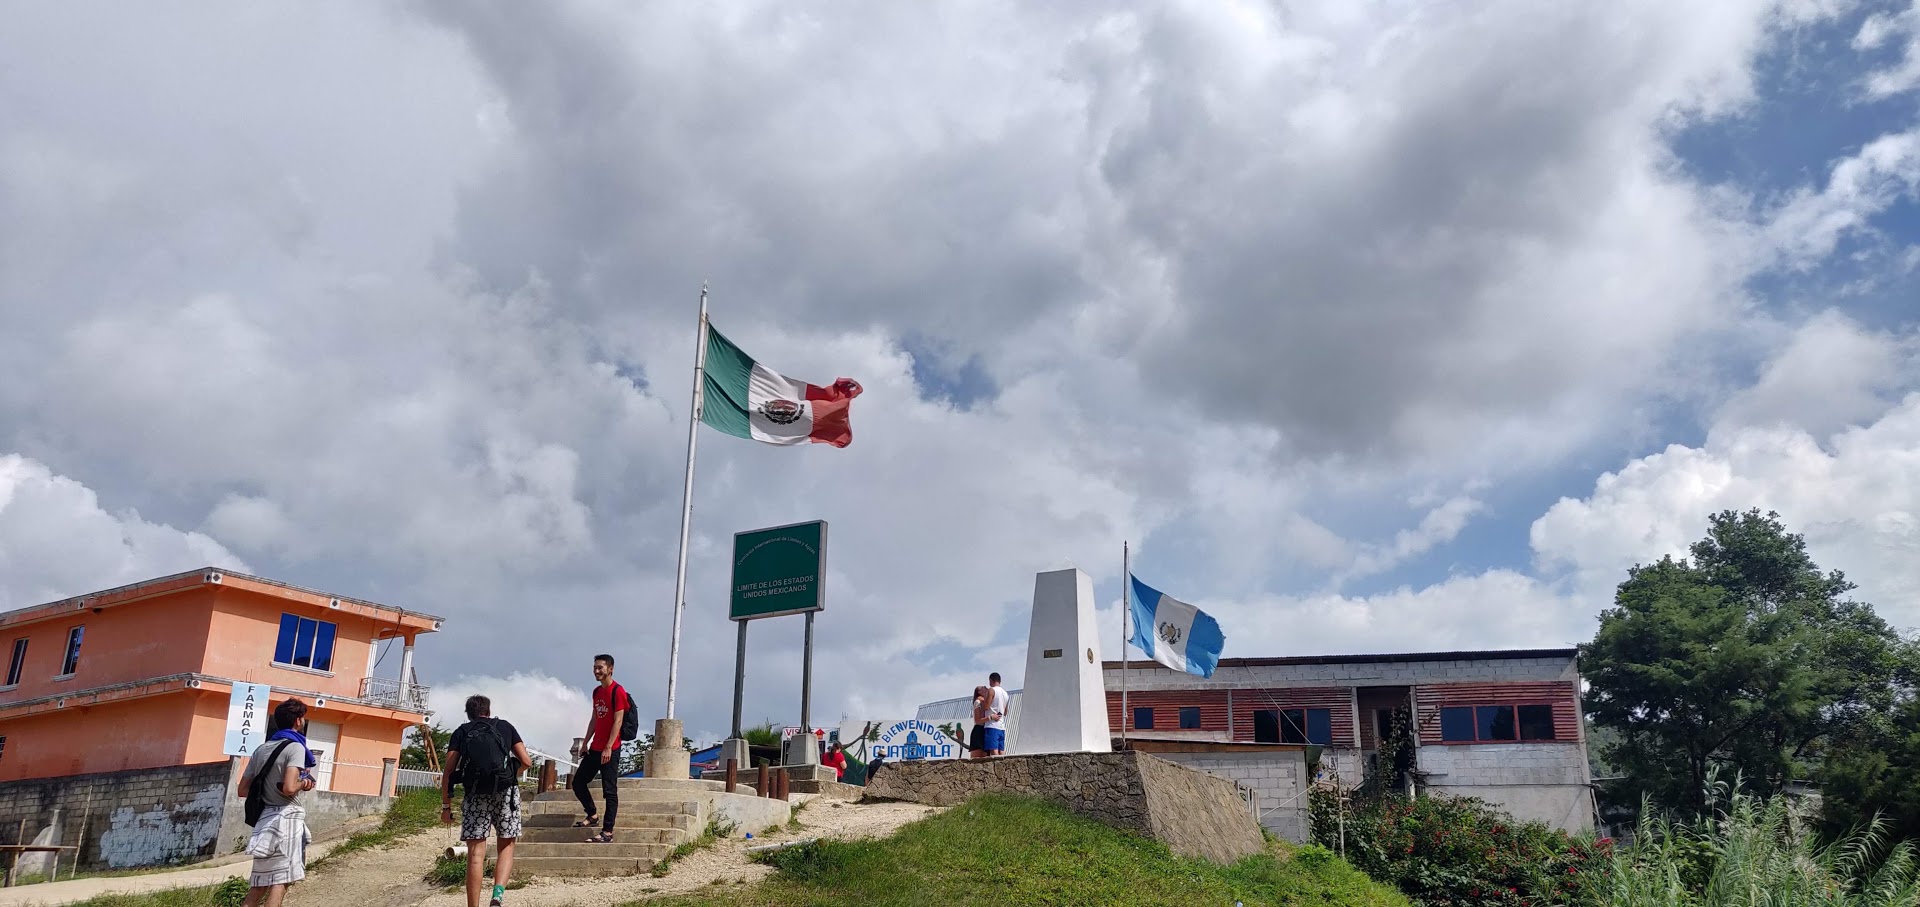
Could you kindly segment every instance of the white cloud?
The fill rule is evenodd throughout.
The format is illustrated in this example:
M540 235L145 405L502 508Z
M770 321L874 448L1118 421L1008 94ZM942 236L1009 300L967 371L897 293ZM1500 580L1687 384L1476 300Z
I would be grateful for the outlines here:
M1879 136L1856 153L1833 164L1823 189L1802 188L1770 214L1765 230L1769 247L1777 249L1789 266L1806 269L1821 263L1846 237L1871 230L1871 219L1904 198L1912 198L1920 188L1920 128Z
M26 607L78 594L205 566L218 566L246 572L247 565L209 536L143 520L134 510L111 513L102 508L94 492L77 481L54 473L43 464L18 455L0 455L0 611Z
M1898 59L1890 65L1869 74L1866 81L1867 95L1873 98L1883 98L1913 90L1920 85L1920 0L1916 0L1903 10L1875 13L1864 20L1853 42L1855 49L1876 50L1891 44L1899 49Z
M1338 2L1087 10L986 3L802 11L767 3L643 6L587 3L301 10L138 7L101 30L97 10L51 6L0 34L0 448L84 478L139 537L200 527L268 574L449 616L418 657L438 697L484 688L530 736L586 687L556 680L605 647L644 704L662 699L696 286L712 279L714 320L748 351L790 375L863 380L849 450L774 450L703 435L680 706L695 737L725 731L734 628L719 612L732 531L816 517L832 522L828 612L819 621L816 712L902 716L914 702L963 693L988 666L1016 676L1032 572L1071 562L1109 580L1129 538L1171 579L1200 574L1262 652L1566 641L1580 609L1559 585L1499 571L1374 596L1304 595L1438 551L1483 512L1484 484L1534 475L1635 428L1696 352L1742 319L1756 230L1671 165L1670 132L1752 104L1754 56L1808 10L1755 4L1625 3L1604 10L1495 1L1447 15ZM1814 255L1884 211L1911 157L1888 141L1782 209ZM752 628L747 720L796 718L798 620ZM1803 340L1810 357L1861 356L1826 383L1856 388L1829 416L1864 420L1901 388L1899 371L1840 333ZM916 381L905 338L982 368L994 391L962 409ZM1725 409L1727 425L1802 420L1819 405L1779 374ZM40 552L58 595L112 585L105 561L78 548ZM538 734L570 741L572 714Z
M590 700L583 689L542 673L514 671L503 676L463 675L432 687L428 697L435 722L446 728L454 728L467 721L464 709L467 697L477 694L489 697L492 715L510 722L530 747L561 758L567 758L573 739L584 734L591 711Z
M1600 477L1588 498L1562 500L1532 525L1532 545L1545 571L1569 571L1573 587L1597 596L1610 590L1632 564L1651 562L1666 554L1684 556L1689 545L1704 535L1707 515L1725 509L1777 510L1789 529L1805 535L1811 556L1825 568L1843 570L1862 588L1855 594L1896 626L1920 628L1920 458L1920 393L1913 375L1920 361L1913 339L1870 333L1831 317L1810 322L1786 345L1754 388L1735 398L1734 418L1716 426L1702 446L1673 445ZM1834 427L1832 415L1808 406L1803 387L1775 378L1788 368L1797 369L1841 407L1858 406L1886 388L1889 375L1903 375L1908 393L1853 424ZM1805 417L1805 424L1782 420L1796 414Z

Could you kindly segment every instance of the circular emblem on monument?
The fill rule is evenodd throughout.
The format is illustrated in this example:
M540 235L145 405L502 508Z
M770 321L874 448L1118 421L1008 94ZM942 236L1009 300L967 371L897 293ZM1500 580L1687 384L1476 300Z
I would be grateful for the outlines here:
M787 425L798 421L803 413L803 408L801 404L794 401L782 399L775 399L764 402L760 407L760 412L770 422L780 425Z

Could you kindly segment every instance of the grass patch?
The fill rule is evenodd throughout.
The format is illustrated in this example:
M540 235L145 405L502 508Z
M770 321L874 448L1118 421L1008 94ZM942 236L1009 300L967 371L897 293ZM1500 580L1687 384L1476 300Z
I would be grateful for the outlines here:
M404 837L439 826L440 804L440 791L436 789L416 789L406 791L393 800L380 826L368 831L352 835L326 855L308 863L309 871L352 853L370 848L387 846ZM455 822L459 822L459 805L455 803Z
M745 907L749 905L919 907L957 892L992 892L995 903L1096 905L1123 907L1172 904L1321 905L1328 907L1408 907L1407 899L1392 889L1370 881L1325 848L1276 845L1267 853L1249 857L1229 867L1174 856L1162 843L1113 829L1041 801L996 795L977 798L962 806L906 826L889 839L855 841L818 841L759 856L778 870L776 877L757 885L715 889L648 904L681 907Z
M198 887L170 889L152 892L104 895L68 905L70 907L233 907L242 901L217 899L222 886L202 886ZM241 882L240 898L245 898L245 880L232 880Z
M700 836L691 841L678 845L664 858L656 863L651 872L654 877L664 877L669 873L671 864L697 851L713 846L717 841L730 836L738 829L738 823L719 817L715 817L710 819Z
M791 831L799 831L803 827L799 819L800 814L812 801L793 803L791 807L790 818L786 824L786 828Z

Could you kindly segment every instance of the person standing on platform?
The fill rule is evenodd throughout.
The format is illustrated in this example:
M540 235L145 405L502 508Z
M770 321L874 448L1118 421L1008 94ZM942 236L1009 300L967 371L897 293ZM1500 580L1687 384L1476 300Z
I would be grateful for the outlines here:
M1010 696L1001 685L1001 675L995 671L989 675L990 699L987 709L987 720L984 742L989 757L1004 755L1006 730L1005 719L1009 709Z
M601 654L594 657L593 672L597 685L592 694L593 710L588 726L585 749L576 755L580 763L572 778L572 788L585 810L585 818L573 826L588 829L599 823L602 831L588 839L588 843L612 843L618 806L619 754L623 719L633 708L631 697L613 678L615 661L611 654ZM589 786L596 775L600 777L605 809L599 820Z

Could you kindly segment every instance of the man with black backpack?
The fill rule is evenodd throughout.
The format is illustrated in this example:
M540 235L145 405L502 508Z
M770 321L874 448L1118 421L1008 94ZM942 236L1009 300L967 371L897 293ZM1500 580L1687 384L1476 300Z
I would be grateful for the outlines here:
M588 727L585 748L575 754L580 763L573 774L571 786L586 811L585 819L574 823L574 827L591 828L596 824L596 812L589 785L597 773L600 777L605 806L600 832L587 840L591 843L612 843L618 804L619 750L622 743L636 739L638 728L638 717L630 697L621 685L613 681L614 657L608 654L601 654L594 657L593 672L597 685L592 695L593 711Z
M295 801L302 792L314 790L315 780L307 768L311 755L306 747L307 707L301 700L289 698L274 708L269 737L250 755L240 781L246 822L254 829L248 839L247 852L253 859L244 907L280 907L289 886L305 879L305 849L311 837L304 820L304 808Z
M479 907L489 832L497 835L498 851L490 904L499 907L511 873L514 843L523 831L518 776L533 763L520 735L510 723L490 716L490 699L482 695L469 696L464 707L469 721L456 729L450 737L443 781L442 823L452 823L451 793L456 779L464 788L461 835L467 846L466 894L468 907Z

